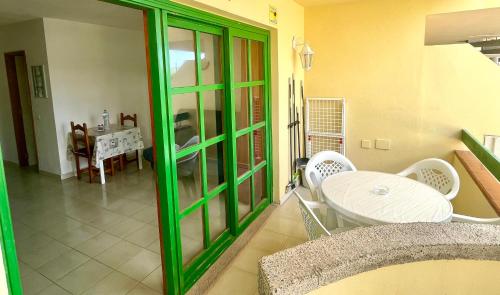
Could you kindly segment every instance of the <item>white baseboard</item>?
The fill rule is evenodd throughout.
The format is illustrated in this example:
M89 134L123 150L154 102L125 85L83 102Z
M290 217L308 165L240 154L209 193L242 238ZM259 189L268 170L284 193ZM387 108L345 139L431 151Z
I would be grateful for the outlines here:
M61 174L60 176L62 181L63 180L74 177L77 175L72 171L70 172Z

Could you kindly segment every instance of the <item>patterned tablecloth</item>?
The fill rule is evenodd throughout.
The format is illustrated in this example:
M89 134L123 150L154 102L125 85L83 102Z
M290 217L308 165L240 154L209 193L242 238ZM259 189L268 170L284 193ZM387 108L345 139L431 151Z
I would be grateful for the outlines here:
M100 161L123 154L143 149L144 145L141 133L139 127L133 127L117 125L111 125L109 130L103 131L98 131L96 127L87 129L90 141L94 146L92 162L98 169L100 166Z

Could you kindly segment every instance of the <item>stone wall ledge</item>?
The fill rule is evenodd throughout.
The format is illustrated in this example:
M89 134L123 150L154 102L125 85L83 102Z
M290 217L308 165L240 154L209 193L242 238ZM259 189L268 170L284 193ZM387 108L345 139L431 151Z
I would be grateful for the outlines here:
M307 242L298 246L262 258L259 263L259 294L304 294L339 280L364 272L387 266L421 261L466 259L471 260L487 260L500 261L500 226L494 225L455 223L413 223L409 224L396 224L357 228L349 231Z

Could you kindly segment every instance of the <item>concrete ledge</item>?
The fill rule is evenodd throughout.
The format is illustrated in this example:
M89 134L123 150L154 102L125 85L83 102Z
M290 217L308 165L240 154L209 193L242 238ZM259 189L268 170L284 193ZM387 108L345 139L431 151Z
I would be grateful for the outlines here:
M339 280L364 272L386 266L429 260L449 260L460 259L483 260L493 260L500 261L500 226L456 223L414 223L410 224L396 224L359 228L309 242L262 258L259 263L259 294L305 294L311 291Z

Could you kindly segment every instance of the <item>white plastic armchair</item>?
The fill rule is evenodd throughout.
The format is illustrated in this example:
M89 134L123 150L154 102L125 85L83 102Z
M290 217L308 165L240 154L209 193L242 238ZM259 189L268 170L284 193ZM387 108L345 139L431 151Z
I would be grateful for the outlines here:
M451 200L456 197L460 186L460 182L458 174L454 168L447 162L443 160L434 158L430 158L419 161L397 174L406 177L413 174L416 174L417 180L430 186L442 193L447 200Z
M489 224L500 225L500 218L480 218L463 215L457 214L453 214L452 217L452 222L474 223L479 224Z
M322 181L329 176L338 173L346 171L357 171L357 170L353 163L346 157L334 151L323 151L314 155L308 162L305 171L305 177L312 194L318 198L318 200L323 201L323 197L320 190L318 189Z
M299 206L304 223L305 228L308 236L310 240L313 240L321 237L322 236L331 236L331 234L322 223L316 215L312 209L321 209L325 207L325 204L320 202L308 201L304 200L295 189L294 193L297 197L299 201Z

